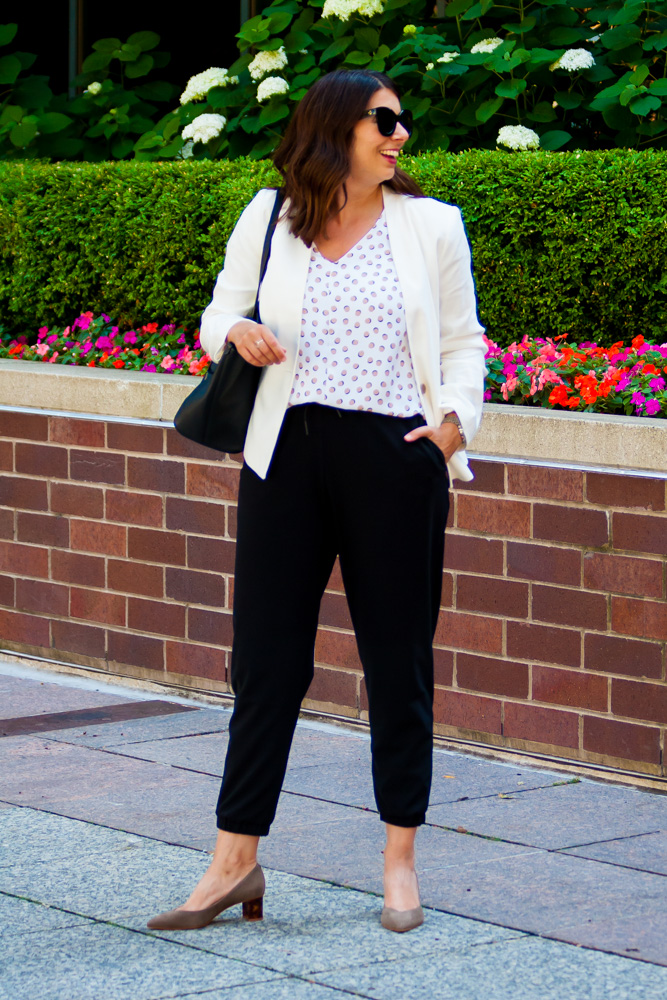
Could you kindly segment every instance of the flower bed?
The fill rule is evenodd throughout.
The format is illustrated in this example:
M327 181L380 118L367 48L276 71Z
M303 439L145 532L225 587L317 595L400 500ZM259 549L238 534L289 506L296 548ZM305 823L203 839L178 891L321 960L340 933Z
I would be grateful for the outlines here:
M591 342L569 344L563 336L551 338L524 338L504 349L485 336L487 375L485 401L575 411L622 414L649 417L665 417L667 410L667 343L660 345L648 342L641 335L634 338L628 347L621 340L606 348ZM92 312L85 312L62 330L41 327L35 336L0 336L0 357L51 363L181 374L203 375L211 359L200 346L198 331L190 333L184 327L151 323L123 332L105 313L95 318Z

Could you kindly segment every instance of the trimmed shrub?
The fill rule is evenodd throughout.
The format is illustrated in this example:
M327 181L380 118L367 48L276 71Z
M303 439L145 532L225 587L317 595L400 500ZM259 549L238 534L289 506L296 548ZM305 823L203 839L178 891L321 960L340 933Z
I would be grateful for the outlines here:
M478 150L458 154L428 153L403 162L427 194L461 206L472 246L481 320L491 338L504 346L524 336L567 336L571 341L593 340L606 345L640 335L663 342L667 323L667 221L664 211L667 154L658 151L540 152L509 154ZM233 161L73 164L8 163L0 165L0 323L13 335L30 331L41 325L64 325L85 310L108 313L129 326L151 321L197 326L224 258L226 241L244 206L261 187L276 183L279 178L268 161L240 159Z

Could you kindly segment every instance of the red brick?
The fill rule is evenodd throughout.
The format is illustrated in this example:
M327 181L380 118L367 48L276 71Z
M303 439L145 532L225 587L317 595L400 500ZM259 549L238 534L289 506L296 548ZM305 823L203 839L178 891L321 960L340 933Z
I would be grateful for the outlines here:
M609 539L607 512L574 507L564 507L554 504L543 504L535 503L533 517L533 538L538 539L546 539L588 547L600 547L606 545Z
M111 594L105 591L87 590L71 587L70 614L73 619L82 619L105 623L111 625L122 626L126 625L126 600L124 596Z
M68 454L65 448L55 446L18 442L15 447L15 461L16 471L27 475L66 478L68 474Z
M451 530L456 523L456 518L457 492L449 491L448 498L448 505L446 522L445 522L447 530Z
M433 652L434 662L434 682L438 685L442 685L453 686L454 651L434 648Z
M579 586L581 582L581 552L576 549L545 545L507 541L507 576L566 585Z
M126 527L103 522L72 519L70 523L71 549L93 552L120 557L124 557L127 552Z
M114 485L121 485L125 483L125 455L102 451L83 450L71 449L70 454L70 476L72 480L104 483Z
M532 618L541 621L593 630L603 631L607 629L607 599L605 595L585 592L577 589L565 589L534 584L532 598Z
M34 543L57 547L69 547L69 522L67 518L61 516L18 511L17 516L17 539L23 542Z
M106 520L156 527L161 527L163 522L163 497L153 494L136 493L106 489Z
M10 541L0 541L0 572L6 572L14 575L47 578L48 574L48 560L49 556L48 549L30 545L25 545Z
M40 647L49 648L49 619L40 617L30 614L23 614L0 610L0 634L4 642L11 642Z
M6 476L0 476L0 504L8 507L38 510L48 510L48 483L44 480Z
M128 614L128 626L133 629L181 638L185 635L185 608L179 604L134 598L129 601Z
M667 640L667 602L660 602L620 597L612 597L612 629L616 632L648 639Z
M581 635L579 631L523 622L507 621L507 655L521 659L540 660L549 663L555 663L578 668L581 660Z
M475 459L471 459L469 464L475 478L471 481L457 481L457 491L467 491L500 494L505 494L505 482L504 463Z
M439 645L498 654L502 653L502 621L481 615L465 614L461 612L446 611L440 610L434 642Z
M206 534L220 537L224 535L225 515L225 509L223 505L209 502L188 500L171 497L167 497L166 504L166 523L168 528L186 531L193 534Z
M185 472L183 463L161 459L133 457L131 455L128 459L128 475L127 482L130 487L157 492L183 494L185 485Z
M231 504L226 506L227 514L227 528L226 533L228 537L235 539L237 536L237 506Z
M231 457L214 449L205 447L194 442L182 436L174 428L168 428L166 434L166 450L168 455L174 455L187 458L200 459L210 462L218 460L222 461Z
M101 518L103 514L104 499L102 489L66 483L50 483L50 508L52 512L91 518Z
M54 649L64 652L69 652L101 658L105 656L105 633L103 628L85 625L68 621L52 620L51 625L51 644Z
M233 635L232 614L205 610L197 608L188 608L188 638L194 640L214 645L231 647Z
M526 502L483 497L472 494L460 493L458 497L458 506L457 527L461 529L475 530L490 535L530 537L530 504Z
M319 620L321 625L349 629L353 628L346 597L342 595L331 593L324 593L321 604Z
M109 421L107 425L107 447L111 449L120 450L124 452L134 452L156 454L163 454L164 432L162 428L158 427L117 423Z
M187 565L191 568L210 570L220 573L234 573L236 547L234 542L227 540L196 536L188 536L187 541Z
M661 598L663 594L663 565L661 561L626 557L615 555L589 552L584 554L584 584L587 588L637 596Z
M528 614L528 584L498 579L490 580L484 577L466 576L460 573L457 578L457 591L456 602L457 608L469 611L485 612L492 615L500 615L516 618L525 618Z
M0 575L0 605L11 608L15 603L15 582L14 578L10 576Z
M660 765L661 754L660 745L660 728L643 726L595 716L583 716L583 749L590 752L630 761L642 761Z
M166 668L168 672L190 676L206 678L223 683L227 683L227 651L219 649L192 643L184 643L166 640ZM221 730L224 725L221 720L220 726Z
M665 509L665 480L623 475L588 472L586 476L586 498L588 502L609 507L626 507L660 511Z
M219 573L205 573L171 567L166 569L166 596L187 604L199 604L216 607L225 607L225 585L224 580Z
M0 470L12 472L14 469L14 444L10 441L0 441Z
M444 564L446 568L473 573L503 575L503 542L499 540L488 539L477 536L460 535L448 531L445 536L445 551Z
M336 558L331 574L325 589L334 591L338 593L344 593L344 587L342 579L342 574L338 558ZM234 508L229 508L229 510L236 509Z
M222 464L210 465L187 463L187 494L192 495L205 496L210 498L236 500L238 496L238 491L240 472L238 467L231 468Z
M0 411L0 436L7 438L30 439L28 440L48 441L48 416L7 411Z
M130 558L144 561L180 565L185 565L186 557L186 537L172 532L129 527L128 532L128 554Z
M20 609L53 616L66 617L69 611L69 587L46 582L24 579L18 579L16 585L16 606Z
M608 707L608 679L598 675L590 675L583 672L532 665L532 700L536 702L547 702L596 711L606 712Z
M500 734L502 730L502 701L497 700L436 687L434 695L434 720L436 724L451 726L467 731L496 734Z
M538 498L571 501L583 501L583 473L578 471L566 469L518 464L508 464L508 494Z
M0 509L0 538L7 539L14 539L14 531L15 511L8 509Z
M667 724L667 687L664 683L656 684L618 678L612 678L611 714L616 717L622 716L634 718L649 722L655 722L663 725Z
M529 665L503 659L495 659L458 652L456 669L457 687L482 692L486 694L495 694L527 699L529 692Z
M662 678L662 646L656 643L645 642L606 635L589 634L585 636L584 669L637 677Z
M357 708L357 678L355 674L336 669L329 669L322 667L315 667L314 677L305 696L308 700L339 706Z
M105 431L104 422L74 418L50 416L50 441L62 444L80 446L91 448L105 448Z
M319 663L350 670L362 671L362 667L357 648L355 635L345 632L338 632L320 628L317 633L315 649L315 660Z
M667 552L667 517L620 513L614 511L612 524L614 548L618 550L631 550L658 554L664 557Z
M158 565L146 564L134 561L126 561L109 559L107 567L107 586L109 590L125 593L138 594L150 597L160 598L164 596L164 568Z
M118 632L107 630L107 642L108 648L107 657L109 661L117 663L134 665L162 672L164 668L164 640L126 632Z
M444 572L442 576L442 584L441 591L440 606L444 608L449 608L453 607L453 578L452 574Z
M568 712L527 704L505 702L504 709L503 735L508 738L521 739L544 745L571 747L578 748L578 715L573 712Z
M80 586L105 587L105 574L104 559L100 557L83 555L76 553L54 550L51 554L51 579L73 583Z

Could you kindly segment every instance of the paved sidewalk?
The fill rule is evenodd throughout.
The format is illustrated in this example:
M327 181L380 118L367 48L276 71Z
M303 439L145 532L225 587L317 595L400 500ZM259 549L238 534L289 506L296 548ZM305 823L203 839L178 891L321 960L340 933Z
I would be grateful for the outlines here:
M213 812L225 750L229 710L0 663L0 1000L157 1000L161 998L216 1000L341 1000L346 997L423 1000L664 1000L667 992L667 797L656 792L571 776L554 768L495 761L471 754L436 750L430 811L418 837L418 869L426 922L405 936L381 928L382 831L372 794L368 737L357 730L301 720L275 825L259 849L267 880L264 921L246 924L235 907L206 929L193 932L149 932L146 918L181 902L207 865L215 834Z

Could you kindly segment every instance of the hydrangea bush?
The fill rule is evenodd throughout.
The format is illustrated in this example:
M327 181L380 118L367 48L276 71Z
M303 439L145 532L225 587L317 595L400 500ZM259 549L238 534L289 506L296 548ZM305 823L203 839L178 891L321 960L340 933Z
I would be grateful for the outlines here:
M485 336L487 375L484 400L491 402L603 413L621 413L643 417L667 417L667 343L660 345L648 342L641 335L634 338L629 346L620 341L606 348L592 342L569 344L563 337L531 338L526 336L504 349ZM13 337L0 333L0 358L165 373L203 375L211 359L201 348L197 331L191 334L181 326L150 323L123 332L106 313L96 317L88 310L63 329L41 327L36 335Z
M238 34L240 57L228 70L205 70L187 84L181 97L182 105L164 117L155 130L140 139L135 150L139 158L154 159L171 155L176 138L196 115L218 113L227 118L223 133L208 142L197 141L191 151L195 157L264 157L276 147L295 104L320 75L340 67L380 70L395 78L403 91L403 104L413 111L416 127L409 147L413 152L433 149L576 149L667 147L667 120L663 103L667 98L667 2L650 5L631 0L616 0L591 8L576 8L561 0L505 0L450 0L441 16L429 13L437 7L422 0L276 0L244 24ZM208 90L198 81L210 78ZM527 133L538 138L524 142ZM222 82L214 74L226 73Z

